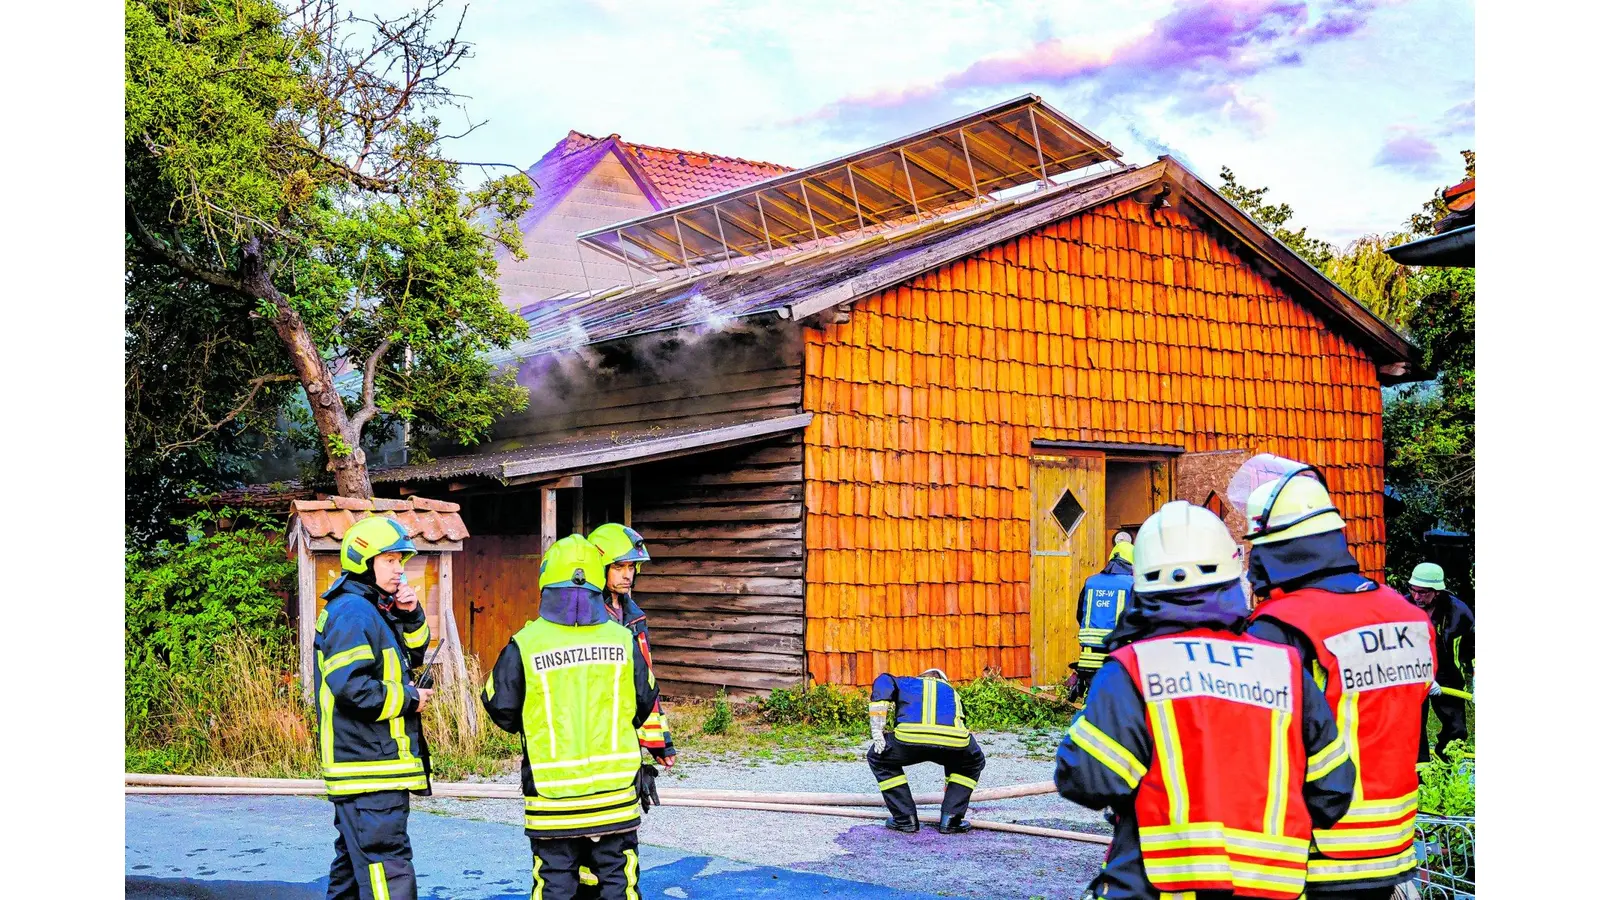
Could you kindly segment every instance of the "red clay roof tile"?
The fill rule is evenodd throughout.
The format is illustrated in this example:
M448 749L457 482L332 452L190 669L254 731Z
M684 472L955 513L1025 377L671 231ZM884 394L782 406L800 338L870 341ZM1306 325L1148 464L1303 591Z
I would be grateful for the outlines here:
M310 538L342 540L347 529L356 522L374 514L387 514L401 523L412 538L424 545L465 540L470 535L459 513L460 504L412 497L404 500L333 497L326 500L297 500L292 503L291 528L296 521Z

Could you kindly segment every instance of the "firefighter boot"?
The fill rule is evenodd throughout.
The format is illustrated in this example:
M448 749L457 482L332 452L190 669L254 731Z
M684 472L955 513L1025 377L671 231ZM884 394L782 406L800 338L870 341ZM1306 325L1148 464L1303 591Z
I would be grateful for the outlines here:
M971 831L974 826L970 823L964 821L962 816L946 815L941 817L936 829L942 834L961 834Z
M915 833L919 831L920 827L920 823L915 819L907 821L891 816L884 823L886 828L905 833Z

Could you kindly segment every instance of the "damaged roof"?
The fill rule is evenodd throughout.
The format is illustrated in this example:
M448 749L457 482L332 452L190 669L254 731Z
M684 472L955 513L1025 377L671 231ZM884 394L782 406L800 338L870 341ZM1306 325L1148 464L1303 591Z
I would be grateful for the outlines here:
M530 337L495 356L501 362L657 331L699 326L715 328L730 319L767 314L798 320L904 282L921 273L1057 221L1139 191L1176 193L1297 287L1305 302L1332 322L1346 327L1377 363L1387 383L1414 377L1418 368L1417 351L1389 325L1352 298L1172 158L1164 156L1149 165L1091 176L1007 199L988 201L877 233L864 234L793 254L710 271L690 271L660 282L559 295L524 308Z
M577 435L558 440L475 455L452 456L427 463L372 472L373 483L393 483L487 477L509 484L547 481L569 475L658 460L743 444L804 428L811 421L812 413L785 415L754 415L731 424L667 427L640 422L597 433Z

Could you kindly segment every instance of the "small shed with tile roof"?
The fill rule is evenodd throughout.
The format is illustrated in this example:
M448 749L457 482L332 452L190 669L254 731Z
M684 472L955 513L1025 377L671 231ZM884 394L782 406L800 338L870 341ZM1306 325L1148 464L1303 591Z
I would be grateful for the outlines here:
M342 572L339 550L347 529L362 519L375 515L393 518L403 526L419 552L406 565L407 582L414 588L425 609L430 632L429 659L439 661L442 683L463 682L464 660L455 607L454 555L462 550L469 535L458 504L417 497L402 499L330 497L323 499L296 499L291 501L287 529L287 551L298 562L299 579L294 617L299 644L301 681L308 698L314 684L313 627L325 603L322 596Z
M543 541L615 519L639 529L653 553L635 583L635 599L648 615L657 676L673 694L753 693L813 681L864 686L880 671L915 672L936 665L958 680L995 672L1043 686L1060 682L1077 656L1075 609L1082 580L1102 565L1118 528L1135 528L1165 499L1180 498L1213 508L1239 533L1239 515L1225 506L1227 476L1248 456L1269 451L1318 465L1344 515L1353 552L1369 576L1383 574L1381 386L1420 376L1416 349L1171 157L1132 167L1109 145L1030 95L864 151L591 233L597 252L642 250L667 240L653 281L551 298L526 309L531 335L504 358L532 393L528 410L503 420L482 452L373 474L383 491L450 491L474 532L473 583L535 564ZM796 209L770 246L758 233L703 235L751 210ZM850 184L879 192L856 210ZM484 632L501 641L510 623L490 622ZM701 236L677 239L677 225L693 222ZM691 265L660 272L675 256Z

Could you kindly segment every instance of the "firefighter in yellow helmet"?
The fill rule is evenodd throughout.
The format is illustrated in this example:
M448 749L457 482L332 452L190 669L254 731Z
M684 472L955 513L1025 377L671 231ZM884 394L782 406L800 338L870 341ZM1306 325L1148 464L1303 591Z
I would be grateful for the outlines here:
M316 624L314 643L317 667L316 707L322 775L335 810L335 857L329 873L328 898L417 898L418 892L407 828L410 793L430 794L428 754L419 716L434 692L416 685L411 672L421 665L430 637L425 611L413 588L404 583L404 563L417 552L404 525L389 517L370 516L350 526L341 543L341 576L323 596L328 601Z
M593 530L588 539L601 553L606 565L604 593L608 614L631 631L638 640L646 663L653 666L646 616L633 599L632 594L635 579L643 565L650 557L642 536L632 528L618 523L606 523ZM666 718L658 704L639 733L640 744L659 763L669 769L674 765L676 752Z
M638 896L638 829L642 814L655 799L653 780L643 777L636 731L653 709L659 692L633 634L606 614L602 591L605 566L600 552L581 535L571 535L552 544L541 563L539 616L516 633L497 661L481 697L496 726L520 735L524 755L520 776L525 800L525 826L533 851L533 896L547 900L570 900L579 894L579 867L587 867L597 878L601 900L635 900Z

